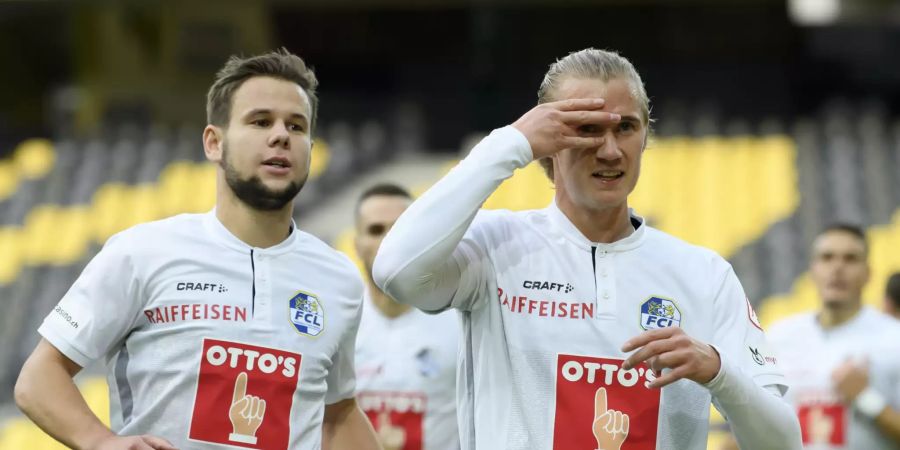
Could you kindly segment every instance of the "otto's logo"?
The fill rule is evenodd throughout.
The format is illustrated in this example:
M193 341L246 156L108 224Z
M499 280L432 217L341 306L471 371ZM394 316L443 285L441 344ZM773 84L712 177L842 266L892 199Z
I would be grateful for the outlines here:
M542 290L555 290L553 291L568 293L575 289L571 284L567 283L563 284L554 282L540 281L533 281L529 280L523 282L523 287L527 289Z
M223 284L217 283L205 283L183 282L178 282L176 286L176 291L197 291L225 293L229 290Z
M656 446L661 390L646 387L656 377L645 363L627 370L621 368L623 360L619 359L559 354L557 359L556 396L556 409L553 444L553 450L588 449L634 450L655 450Z
M641 327L646 330L652 329L663 328L671 326L680 326L681 320L681 313L674 301L658 297L651 297L641 305Z
M289 306L290 319L293 325L298 332L311 336L317 336L324 330L325 320L324 309L316 296L305 292L299 291L294 297L290 299Z
M423 446L423 424L427 403L425 393L410 392L364 391L357 394L357 402L369 419L386 448L408 450L421 450Z
M204 339L200 356L200 366L189 434L190 440L253 449L287 448L290 436L291 424L290 418L295 394L298 385L302 355L278 349L257 346L236 342Z

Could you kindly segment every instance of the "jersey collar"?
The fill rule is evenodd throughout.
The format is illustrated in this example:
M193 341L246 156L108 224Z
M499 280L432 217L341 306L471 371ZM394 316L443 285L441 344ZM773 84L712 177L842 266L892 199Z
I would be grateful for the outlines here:
M643 218L635 214L633 209L629 208L629 215L632 223L635 227L635 232L624 238L611 243L597 243L593 242L583 235L558 207L555 200L545 209L555 229L565 238L581 248L589 250L594 247L611 252L621 252L630 250L636 248L643 243L647 226Z
M253 247L244 242L231 233L221 222L216 215L216 209L214 208L204 215L204 226L213 238L227 247L245 253L249 253L251 249L256 253L261 254L278 255L290 251L300 238L300 233L293 219L291 221L291 231L288 237L278 244L274 246L266 248Z

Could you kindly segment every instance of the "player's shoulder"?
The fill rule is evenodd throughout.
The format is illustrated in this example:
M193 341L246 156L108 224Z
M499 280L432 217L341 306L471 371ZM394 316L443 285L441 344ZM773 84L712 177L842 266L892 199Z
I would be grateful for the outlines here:
M204 214L181 214L162 219L138 224L121 231L111 236L107 241L103 249L127 249L131 254L157 250L169 246L179 246L182 239L194 239L204 235L203 226Z
M731 270L731 264L723 257L713 250L705 247L690 243L649 225L645 221L643 225L646 241L653 252L659 254L660 258L664 258L675 261L679 261L679 265L683 267L710 267L722 270Z
M860 312L863 316L865 329L875 331L879 335L890 336L898 339L898 345L900 345L900 321L893 317L874 308L865 305Z
M298 233L297 242L297 247L300 256L306 260L315 262L311 265L315 270L332 273L345 278L350 286L359 291L360 298L364 287L357 267L347 255L335 249L328 244L317 237L311 234L295 228L295 233Z
M519 210L515 211L507 209L481 209L477 214L472 224L471 228L485 232L496 234L515 234L530 230L546 230L550 220L549 216L546 209Z
M803 312L786 317L776 321L766 328L766 336L772 341L784 339L790 339L794 336L801 335L808 335L809 331L815 324L815 312Z

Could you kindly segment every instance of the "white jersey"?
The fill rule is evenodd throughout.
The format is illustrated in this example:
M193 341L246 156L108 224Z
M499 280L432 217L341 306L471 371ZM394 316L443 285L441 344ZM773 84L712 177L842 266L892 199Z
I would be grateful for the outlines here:
M544 210L515 213L500 211L480 213L462 242L461 267L489 265L491 270L463 272L459 292L474 294L454 297L453 306L463 311L466 348L465 388L461 394L463 436L481 449L594 449L598 443L592 430L596 391L604 389L609 409L629 415L630 428L624 449L706 449L710 395L707 389L687 379L660 390L644 387L654 376L645 365L629 370L619 369L626 356L620 349L626 340L646 330L677 325L694 338L714 345L760 385L784 385L761 328L754 326L745 294L730 265L712 252L683 242L650 227L633 215L636 230L631 236L611 244L595 244L586 239L554 204Z
M459 448L455 396L457 352L459 333L458 319L450 312L434 315L426 314L414 308L393 319L386 317L368 298L365 304L357 341L356 359L358 402L377 430L387 425L402 429L402 450L454 450Z
M493 132L458 166L408 208L386 236L374 265L373 275L384 291L425 309L457 308L462 316L461 366L458 393L461 444L463 449L552 450L612 448L630 450L660 449L695 450L706 449L711 392L742 392L743 400L725 396L726 404L743 418L744 430L753 430L755 416L770 410L746 411L748 405L770 407L778 417L794 418L786 404L772 392L787 389L732 266L714 252L688 244L648 226L638 215L630 216L635 231L628 237L609 244L590 242L553 203L543 210L517 212L476 210L500 182L532 159L526 138L510 126ZM678 326L693 338L716 346L723 360L721 372L706 387L685 379L659 390L646 387L654 376L645 364L627 371L620 368L627 355L620 350L625 341L649 329ZM788 421L785 429L769 435L779 437L794 430ZM779 449L796 447L793 442L778 442Z
M231 234L212 213L179 216L134 227L113 236L91 262L38 331L45 339L82 367L102 358L108 366L112 431L122 435L153 434L167 439L180 449L220 449L224 446L255 449L319 449L324 406L353 396L355 385L353 358L363 292L362 281L350 260L315 238L294 228L286 241L267 249L252 248Z
M769 335L782 363L782 368L792 388L785 398L795 406L800 420L805 448L819 450L859 449L874 450L900 449L900 444L892 443L877 427L873 420L841 402L833 387L831 376L835 368L850 358L868 360L870 386L880 393L893 409L900 409L900 324L894 319L868 307L863 307L859 314L842 325L828 329L822 329L814 313L806 313L786 319L772 326Z

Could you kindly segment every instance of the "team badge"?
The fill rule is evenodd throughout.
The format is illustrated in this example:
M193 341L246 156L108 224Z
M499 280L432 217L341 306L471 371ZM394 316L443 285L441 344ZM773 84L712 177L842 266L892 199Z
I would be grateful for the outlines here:
M663 328L671 326L680 326L681 320L681 313L677 306L673 300L657 297L651 297L641 305L641 326L644 330Z
M324 330L325 320L324 309L316 296L299 290L294 297L290 299L289 306L290 319L293 325L298 332L311 336L317 336Z

